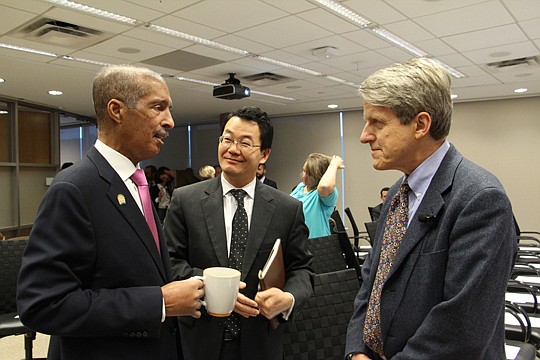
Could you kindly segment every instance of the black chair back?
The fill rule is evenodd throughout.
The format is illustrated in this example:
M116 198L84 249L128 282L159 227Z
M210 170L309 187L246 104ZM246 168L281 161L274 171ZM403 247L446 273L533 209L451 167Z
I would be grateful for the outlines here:
M283 346L285 360L316 360L343 359L344 355L347 327L353 312L354 300L359 289L358 277L353 269L339 271L315 275L315 281L314 294L299 312L295 313L295 320L284 324L285 328Z
M348 268L348 265L338 238L338 234L332 234L334 235L308 239L308 247L313 255L312 267L315 273L317 274L335 271L344 270Z
M370 240L370 244L372 245L376 235L377 225L378 227L378 221L371 221L373 222L368 222L364 223L364 224Z
M0 334L0 338L7 336L25 334L24 339L25 359L29 360L33 359L33 341L36 337L36 332L25 327L17 317L16 294L17 281L23 254L28 242L27 236L22 238L4 240L0 241Z
M354 247L358 249L359 244L360 234L358 227L353 216L352 212L349 207L348 207L344 209L344 210L348 218L350 223L353 230L354 242Z
M18 274L20 269L22 256L27 244L27 239L17 240L8 239L0 241L0 314L15 312L17 311L16 302L16 290Z

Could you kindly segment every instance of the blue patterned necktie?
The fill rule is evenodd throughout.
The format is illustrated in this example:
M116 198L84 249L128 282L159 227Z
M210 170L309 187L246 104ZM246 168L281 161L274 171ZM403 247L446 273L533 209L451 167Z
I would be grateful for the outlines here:
M246 246L248 234L248 220L247 213L244 207L244 198L247 193L241 189L234 189L229 192L235 197L237 204L237 208L234 215L232 223L232 231L228 266L241 272L242 268L242 262ZM225 329L231 333L236 339L240 332L240 320L237 314L233 312L227 319L225 323Z
M380 324L380 303L383 286L387 278L400 245L407 228L408 218L408 193L410 189L406 180L401 186L397 194L392 200L385 225L379 263L369 302L364 324L363 340L377 354L384 359L382 335Z

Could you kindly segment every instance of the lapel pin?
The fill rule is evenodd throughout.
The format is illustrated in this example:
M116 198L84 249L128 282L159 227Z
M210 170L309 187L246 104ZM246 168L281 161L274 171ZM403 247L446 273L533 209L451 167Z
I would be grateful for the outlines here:
M124 205L126 204L126 200L124 195L123 194L119 194L118 193L117 198L119 205Z

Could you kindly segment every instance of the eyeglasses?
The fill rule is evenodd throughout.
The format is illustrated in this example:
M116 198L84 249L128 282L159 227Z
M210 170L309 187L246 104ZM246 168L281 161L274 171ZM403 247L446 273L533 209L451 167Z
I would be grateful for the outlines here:
M236 140L231 137L227 136L220 136L218 139L219 143L224 146L228 148L229 148L234 144L236 144L239 149L243 151L251 151L254 149L252 148L261 147L261 145L253 144L251 140L248 139Z

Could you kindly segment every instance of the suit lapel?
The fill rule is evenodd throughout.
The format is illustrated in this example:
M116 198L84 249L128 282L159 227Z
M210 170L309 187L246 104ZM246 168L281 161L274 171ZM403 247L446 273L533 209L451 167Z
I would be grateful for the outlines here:
M108 199L138 235L138 241L141 241L153 259L164 280L168 280L163 264L163 262L155 244L153 236L140 209L122 180L116 172L99 152L94 147L86 154L96 166L101 177L110 185L107 194ZM158 232L160 239L161 250L167 252L167 248L160 226L158 226ZM159 223L155 209L153 211L155 220Z
M401 244L388 276L389 278L394 274L418 243L423 240L425 235L431 227L431 223L421 222L418 219L419 214L428 214L437 215L444 205L444 200L442 194L452 185L454 174L462 158L453 145L452 145L445 156L441 164L435 174L428 189L409 226Z
M256 181L255 196L249 230L246 249L244 255L242 265L242 278L244 278L249 271L253 264L264 239L275 209L275 208L271 203L273 200L273 196L271 195L270 188L259 181Z
M209 185L205 190L206 197L202 201L203 216L211 242L220 266L227 267L228 265L228 256L223 205L223 192L221 184L221 178L220 177L207 181Z

